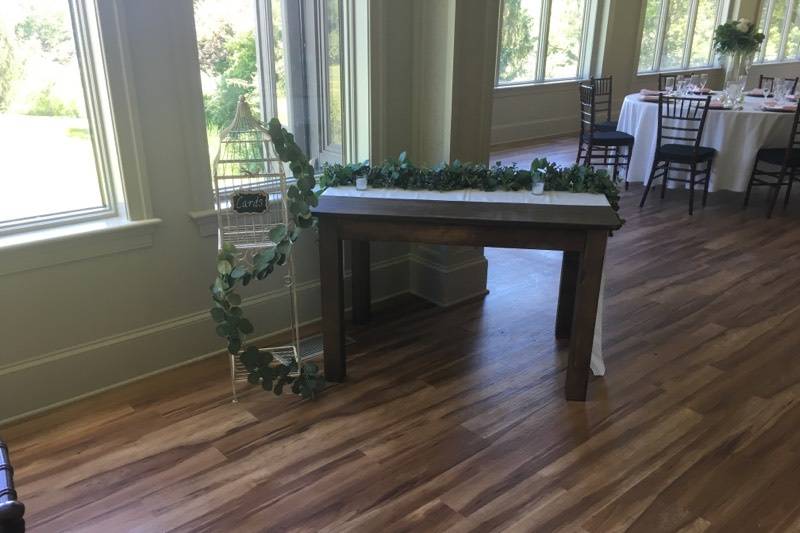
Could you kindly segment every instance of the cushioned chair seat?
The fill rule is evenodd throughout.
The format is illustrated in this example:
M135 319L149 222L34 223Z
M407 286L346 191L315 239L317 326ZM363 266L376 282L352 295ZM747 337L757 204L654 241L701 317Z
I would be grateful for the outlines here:
M595 131L592 137L593 144L599 146L618 146L630 144L634 143L634 137L626 133L617 131ZM588 134L584 134L584 140L588 142L589 138Z
M606 122L599 123L595 125L596 130L601 131L613 131L617 130L618 122L616 121L604 121Z
M657 157L662 160L667 160L691 163L694 159L694 148L692 145L674 144L664 144L658 150ZM696 161L706 161L712 159L717 151L713 148L707 147L699 147L697 153L697 157Z
M766 148L759 150L757 156L758 160L779 166L783 165L786 152L785 148ZM789 158L789 166L796 167L800 167L800 149L792 149Z

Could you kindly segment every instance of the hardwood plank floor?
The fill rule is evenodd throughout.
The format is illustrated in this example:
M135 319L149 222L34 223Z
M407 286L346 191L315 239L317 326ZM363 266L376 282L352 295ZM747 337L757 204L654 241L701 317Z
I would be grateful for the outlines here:
M412 297L400 297L377 308L371 327L353 327L348 383L331 386L317 403L248 391L239 405L230 404L225 357L215 358L151 378L0 429L10 447L31 531L560 531L579 532L642 531L800 531L800 194L788 211L766 221L761 194L743 212L740 195L716 192L692 219L686 214L687 194L676 190L638 210L641 187L635 183L621 201L628 224L609 241L605 320L607 376L590 381L588 403L566 403L563 398L566 345L552 338L560 258L556 252L488 250L491 293L483 299L442 310ZM535 153L558 154L568 163L571 138L495 154L527 165Z

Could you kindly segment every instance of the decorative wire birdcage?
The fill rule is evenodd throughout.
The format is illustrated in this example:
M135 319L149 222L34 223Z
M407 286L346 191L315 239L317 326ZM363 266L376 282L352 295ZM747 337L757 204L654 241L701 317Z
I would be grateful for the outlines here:
M288 226L290 218L287 207L287 188L285 166L275 152L270 134L260 121L254 117L247 103L242 96L237 105L235 116L231 124L221 132L219 149L213 164L213 175L215 202L218 219L218 246L221 251L226 243L235 246L238 261L252 270L254 256L263 249L273 247L277 244L270 239L270 231L277 226ZM288 366L295 360L298 374L300 369L299 350L299 331L293 255L289 254L284 282L289 298L288 316L291 330L291 344L282 346L259 348L264 353L269 353L278 363ZM230 353L230 373L233 401L238 402L237 383L246 382L248 372L236 356Z

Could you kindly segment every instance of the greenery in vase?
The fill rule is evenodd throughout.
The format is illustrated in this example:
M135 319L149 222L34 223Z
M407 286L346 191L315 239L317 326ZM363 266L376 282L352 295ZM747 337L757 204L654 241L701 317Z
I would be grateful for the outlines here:
M757 30L756 26L745 18L728 22L720 25L715 29L714 36L714 50L720 55L732 55L738 53L748 54L753 54L758 51L766 36Z
M277 267L285 264L295 242L303 230L312 227L315 221L310 210L318 201L314 171L306 156L295 142L293 136L285 130L277 119L271 119L268 130L276 152L282 161L289 163L295 182L287 190L287 207L290 214L289 224L277 226L270 231L269 238L276 245L260 251L253 258L252 267L238 260L235 246L227 243L217 255L217 276L210 288L213 300L213 307L210 312L218 335L227 339L229 353L237 357L248 372L248 381L278 395L282 394L284 387L289 385L293 392L305 398L315 398L325 383L315 364L309 363L300 365L295 361L284 364L269 353L253 345L245 346L245 336L254 332L254 325L245 317L241 305L242 299L236 290L238 284L245 286L255 279L262 280L269 276Z
M442 163L434 168L418 167L411 163L404 152L398 158L385 161L381 165L371 166L366 162L347 165L326 165L320 180L322 188L341 186L354 186L358 177L366 177L369 186L375 188L394 188L418 190L448 191L464 189L516 191L531 190L534 172L538 174L544 183L544 191L562 191L604 194L615 211L619 210L620 193L612 176L605 170L582 165L561 167L545 159L534 159L530 170L520 169L515 165L505 166L500 163L490 166L461 162L457 160L450 164Z

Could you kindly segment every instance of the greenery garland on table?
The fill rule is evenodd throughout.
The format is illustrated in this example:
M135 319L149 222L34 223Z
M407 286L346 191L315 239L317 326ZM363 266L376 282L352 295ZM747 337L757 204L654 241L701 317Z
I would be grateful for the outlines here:
M326 165L320 183L322 188L355 185L357 178L366 177L369 186L375 188L393 188L417 190L448 191L463 189L475 189L485 191L503 190L508 191L531 190L534 177L543 181L545 191L560 191L604 194L614 210L618 212L620 195L617 185L611 175L606 170L580 165L561 167L543 158L533 160L530 170L519 169L516 165L505 166L500 163L490 166L461 162L457 160L450 164L443 163L434 168L418 167L411 163L403 152L397 159L388 160L377 166L371 166L365 162L347 165Z
M275 267L285 264L294 244L302 230L314 226L314 221L310 209L318 204L314 171L307 157L295 142L294 137L283 128L277 119L272 119L267 127L277 154L281 161L288 163L295 181L287 190L287 206L290 216L289 224L277 226L270 231L269 239L277 245L254 254L252 268L236 260L236 247L227 242L217 256L217 277L210 288L214 304L210 312L213 319L217 324L216 333L228 340L228 352L238 357L248 372L248 381L278 395L282 394L284 387L288 384L294 393L299 394L304 398L315 398L326 384L315 363L305 363L298 369L296 360L284 365L267 353L263 352L253 345L244 346L245 336L255 331L252 323L242 315L241 297L236 291L237 284L247 285L254 279L263 280L273 272Z
M619 191L613 179L605 170L579 165L561 167L544 159L534 160L529 171L498 163L492 166L455 162L431 168L415 167L402 152L399 157L373 167L366 163L325 165L320 181L321 189L315 192L316 183L314 170L306 156L277 119L272 119L267 127L280 160L288 163L296 182L287 189L287 205L291 218L289 224L276 227L268 235L275 246L261 251L254 256L252 269L236 260L236 246L225 244L217 257L217 277L210 288L214 303L211 313L218 335L227 339L229 352L237 356L248 372L248 381L278 395L282 394L284 386L290 385L293 392L305 398L315 398L326 384L316 364L306 362L298 370L296 360L284 365L252 345L244 346L245 336L253 332L254 326L243 314L240 295L236 291L237 284L247 285L254 279L263 280L273 272L276 266L284 265L293 246L303 229L313 227L315 222L310 209L318 204L318 196L328 187L354 185L357 178L366 177L371 187L445 191L465 189L517 191L531 189L535 177L543 182L545 190L604 194L615 211L619 209Z

